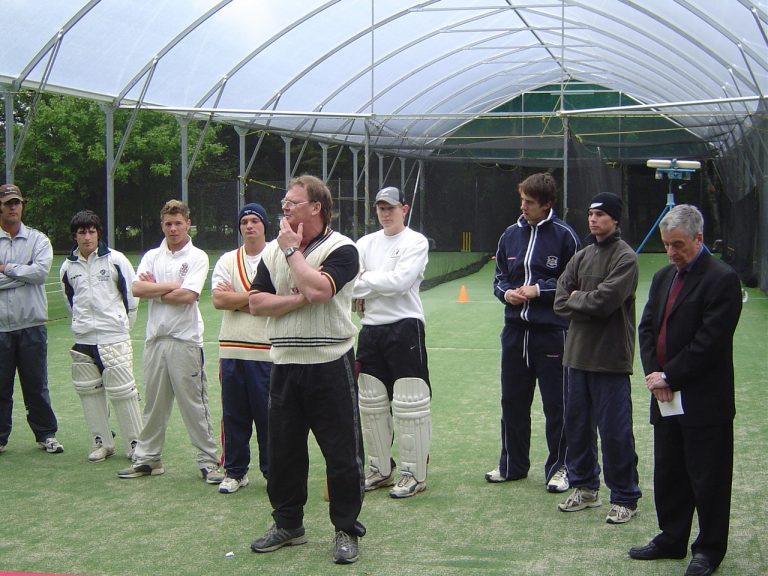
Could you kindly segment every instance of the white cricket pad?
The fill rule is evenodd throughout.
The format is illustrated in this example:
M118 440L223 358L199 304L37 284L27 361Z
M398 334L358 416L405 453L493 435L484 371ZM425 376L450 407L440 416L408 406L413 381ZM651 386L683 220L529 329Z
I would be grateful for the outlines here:
M401 471L410 472L418 482L426 482L428 457L431 443L430 391L426 382L419 378L402 378L395 381L392 407L398 435Z
M391 474L391 456L393 436L393 423L388 395L385 385L378 378L361 372L358 377L359 397L359 409L364 440L370 466L377 469L381 475L386 477Z
M102 376L105 389L116 414L126 455L130 454L133 442L137 441L143 425L138 393L133 373L133 361L132 348L130 340L113 344L98 346L99 353L104 369Z
M75 389L80 398L83 408L85 423L92 438L100 437L104 447L113 449L114 443L109 422L109 416L107 400L100 372L94 361L90 356L74 350L70 350L72 361L72 380Z

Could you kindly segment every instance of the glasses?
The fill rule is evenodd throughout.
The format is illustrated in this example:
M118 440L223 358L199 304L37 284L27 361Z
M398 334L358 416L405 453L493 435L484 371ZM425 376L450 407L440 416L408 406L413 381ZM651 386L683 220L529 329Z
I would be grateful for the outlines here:
M310 203L313 201L306 200L308 201L296 202L286 199L282 199L280 203L283 208L287 207L291 208L295 208L297 206L304 204Z
M23 201L17 198L14 198L1 203L4 206L15 206L26 203L26 201Z

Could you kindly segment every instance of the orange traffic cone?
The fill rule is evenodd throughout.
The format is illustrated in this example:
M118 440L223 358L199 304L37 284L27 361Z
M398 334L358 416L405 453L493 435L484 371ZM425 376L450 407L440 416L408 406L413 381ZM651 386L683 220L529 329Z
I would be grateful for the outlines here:
M461 303L465 303L469 301L467 291L464 285L462 285L460 289L460 290L457 302Z

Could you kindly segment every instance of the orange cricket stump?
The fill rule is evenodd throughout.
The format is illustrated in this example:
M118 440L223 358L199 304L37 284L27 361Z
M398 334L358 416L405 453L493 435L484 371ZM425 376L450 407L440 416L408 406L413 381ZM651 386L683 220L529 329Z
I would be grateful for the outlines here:
M460 291L459 293L458 300L456 300L460 303L465 303L469 301L468 294L466 289L464 285L461 285Z

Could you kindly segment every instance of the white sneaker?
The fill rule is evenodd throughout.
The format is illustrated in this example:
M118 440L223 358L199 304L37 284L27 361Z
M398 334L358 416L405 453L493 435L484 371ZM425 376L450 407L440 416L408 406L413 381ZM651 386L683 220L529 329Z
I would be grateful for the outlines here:
M484 474L487 482L492 483L501 483L509 481L509 479L501 475L501 474L498 468L497 468Z
M610 524L621 524L629 522L633 517L637 515L637 509L631 509L625 506L617 504L613 504L606 518L606 522Z
M96 438L95 447L91 452L88 457L89 462L94 463L103 462L114 454L114 448L108 448L103 446L100 438Z
M558 508L564 512L571 512L580 511L589 508L600 507L602 503L599 498L599 491L582 488L575 488L573 492L562 503L558 504Z
M559 493L566 492L570 486L567 473L565 466L561 466L550 479L547 485L547 491L554 493Z
M394 498L403 498L410 497L426 490L426 482L418 482L410 472L402 472L400 478L395 486L390 491L390 496Z
M227 476L220 484L218 490L221 493L230 494L236 492L240 488L245 487L249 484L249 480L246 474L240 480Z
M0 444L0 453L2 453L6 451L7 447L7 445L5 444Z
M64 450L63 445L61 445L55 437L50 437L38 443L38 446L42 449L51 454L58 453L63 453Z
M371 491L379 488L392 486L395 484L394 473L394 469L386 476L382 475L378 468L371 466L365 479L365 491Z

